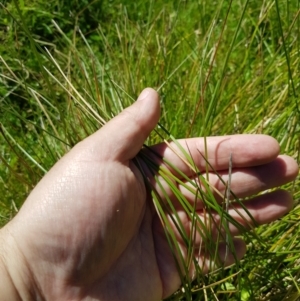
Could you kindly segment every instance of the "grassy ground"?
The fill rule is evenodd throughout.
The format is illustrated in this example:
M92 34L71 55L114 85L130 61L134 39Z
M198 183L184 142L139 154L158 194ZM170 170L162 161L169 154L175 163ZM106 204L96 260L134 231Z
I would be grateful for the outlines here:
M300 76L300 36L299 1L278 0L252 1L141 1L123 1L117 5L110 1L76 2L69 6L58 0L50 3L34 1L29 4L19 0L19 12L12 2L6 1L0 13L1 26L0 97L1 130L0 141L0 195L0 224L4 224L14 216L29 192L48 169L71 147L130 104L144 87L150 86L159 90L161 96L162 114L160 123L176 138L184 137L246 133L264 133L275 137L280 143L282 152L291 155L299 162L300 137ZM298 179L285 188L292 192L296 201L294 210L279 221L267 226L263 226L245 238L248 243L247 255L240 264L202 277L201 282L194 284L190 297L184 297L181 290L169 300L270 300L296 300L300 299L299 249L300 183ZM161 141L162 137L154 132L146 143L152 144ZM158 131L165 139L170 137L158 127Z

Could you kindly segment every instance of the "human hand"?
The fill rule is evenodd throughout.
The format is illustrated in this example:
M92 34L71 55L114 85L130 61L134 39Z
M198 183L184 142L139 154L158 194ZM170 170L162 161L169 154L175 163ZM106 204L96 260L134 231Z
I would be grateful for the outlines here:
M180 287L180 279L173 256L170 251L159 219L153 208L151 197L145 186L144 180L140 171L132 160L140 151L145 140L158 121L159 117L159 98L155 91L149 88L144 90L137 102L114 118L101 129L78 144L53 167L34 189L15 218L0 231L2 264L0 270L12 287L9 293L17 299L30 300L36 299L55 300L159 300L168 296ZM263 190L281 185L294 179L299 171L296 162L288 156L279 156L279 145L273 138L262 135L235 135L237 136L212 137L207 140L209 162L226 180L230 153L233 165L231 189L239 197L249 197ZM291 209L293 204L290 194L281 190L248 199L245 204L258 224L268 223L279 218ZM201 137L179 141L183 147L188 149L200 171L205 169L205 162L198 152L204 153L204 141ZM153 147L156 152L165 158L180 170L189 176L194 177L190 170L180 158L164 143ZM240 258L245 254L245 245L241 239L235 239L236 255ZM208 180L223 193L226 188L212 172ZM242 224L253 223L249 216L245 215L245 220L240 218L234 210L228 212ZM179 215L188 229L190 225L183 211L178 205ZM193 203L195 198L183 187L179 187L188 200ZM200 255L199 260L204 268L209 266L209 258ZM202 201L197 200L197 214L202 215ZM240 232L235 226L230 226L233 237ZM224 258L224 248L220 245L220 258ZM225 264L233 262L233 257L229 254ZM169 193L172 200L177 201L165 185L165 190Z

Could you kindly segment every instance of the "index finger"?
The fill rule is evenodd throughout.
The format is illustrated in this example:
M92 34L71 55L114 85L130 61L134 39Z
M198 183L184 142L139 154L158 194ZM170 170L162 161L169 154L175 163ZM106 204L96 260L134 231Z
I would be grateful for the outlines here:
M278 142L272 137L265 135L252 135L245 134L241 135L206 137L206 143L204 138L198 138L182 139L178 140L182 148L192 157L194 164L198 168L200 172L206 170L207 161L212 168L208 166L209 170L228 170L229 167L230 157L232 158L232 168L238 167L239 168L261 165L271 162L279 155L280 149ZM158 162L159 160L159 156L165 158L163 159L172 164L175 168L165 165L175 174L177 174L176 169L188 176L195 174L188 165L183 161L184 156L182 152L175 142L170 142L169 144L163 143L153 146L148 154ZM158 155L150 154L152 150Z

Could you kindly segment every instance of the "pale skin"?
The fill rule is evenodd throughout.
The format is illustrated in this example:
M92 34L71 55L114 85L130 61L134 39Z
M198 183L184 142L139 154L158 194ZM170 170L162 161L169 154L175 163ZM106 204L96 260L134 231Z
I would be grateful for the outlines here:
M151 198L140 172L132 160L142 148L145 140L158 121L160 113L158 93L147 87L140 96L138 101L114 118L101 129L78 144L53 167L34 189L15 218L0 230L0 300L95 300L126 301L132 300L157 301L170 295L181 285L174 259L170 252L159 220L153 208ZM249 197L261 191L284 184L293 180L298 174L298 165L291 157L279 154L280 149L277 141L270 137L262 135L236 135L221 137L212 137L208 139L208 157L210 162L222 175L227 182L229 157L231 152L233 167L231 188L238 197ZM281 217L293 207L292 197L287 191L277 190L273 192L250 198L245 204L258 224L268 223ZM203 170L205 164L198 151L204 152L204 140L200 138L180 140L183 147L188 148L199 169ZM195 177L188 166L164 144L154 146L155 151L164 156L174 165L189 176ZM189 232L190 223L174 197L166 186L184 224ZM241 259L246 250L244 242L238 238L234 241L237 257ZM210 182L224 194L225 189L216 176L211 173ZM198 259L206 273L210 258L200 255ZM196 199L183 187L178 187L192 204ZM201 217L203 205L201 200L197 200L197 212ZM230 226L233 237L240 234L237 228ZM221 245L219 250L220 258L224 258L225 247ZM233 263L233 255L229 254L224 264ZM251 219L245 215L246 220L240 219L241 224L252 223ZM238 216L233 209L229 213L238 220ZM197 236L195 243L199 244L202 236ZM212 229L212 235L216 234L217 229ZM184 247L178 236L184 254Z

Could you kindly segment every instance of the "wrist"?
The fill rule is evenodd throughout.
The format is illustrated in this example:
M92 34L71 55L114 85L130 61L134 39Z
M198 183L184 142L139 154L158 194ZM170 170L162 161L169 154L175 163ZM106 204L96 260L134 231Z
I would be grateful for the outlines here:
M6 226L0 230L0 293L0 301L9 301L38 300L42 300L42 299L34 288L30 271L22 256L21 252L17 248L16 244L13 237Z
M0 301L7 301L11 300L13 301L17 301L21 300L20 296L17 291L16 287L14 285L13 281L10 276L8 272L6 267L5 260L4 261L1 253L0 258L0 279L1 277L0 285L0 289L1 293L0 297Z

